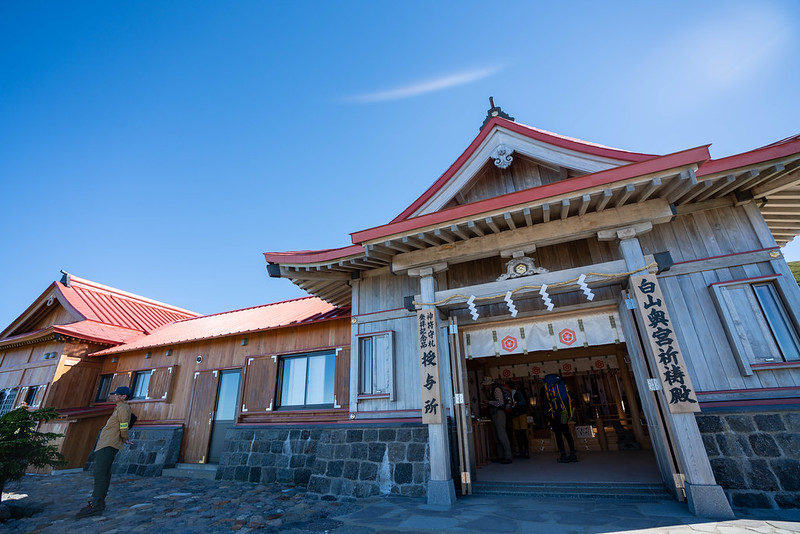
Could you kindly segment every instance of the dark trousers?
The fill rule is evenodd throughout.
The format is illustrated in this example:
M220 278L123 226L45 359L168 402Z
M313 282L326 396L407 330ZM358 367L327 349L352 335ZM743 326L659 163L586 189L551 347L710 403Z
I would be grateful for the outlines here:
M118 450L113 447L106 447L96 451L95 458L95 463L93 472L94 478L94 488L92 496L92 500L96 503L103 503L109 488L111 477L111 470L113 462Z
M498 459L505 460L512 460L512 455L511 447L506 428L506 413L501 409L492 408L490 410L490 416L493 426L497 448L497 453Z
M559 421L552 423L552 429L555 435L556 443L559 450L563 455L565 453L564 440L566 438L570 453L574 453L575 451L573 438L572 438L568 424L563 424Z

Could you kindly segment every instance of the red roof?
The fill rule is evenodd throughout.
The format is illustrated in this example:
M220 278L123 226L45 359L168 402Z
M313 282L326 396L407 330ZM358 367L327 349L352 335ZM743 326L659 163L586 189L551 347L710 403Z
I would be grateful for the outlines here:
M750 151L715 160L711 160L700 167L697 176L706 176L719 173L784 157L796 154L800 151L800 134L798 134Z
M501 127L521 135L556 146L586 154L618 160L625 162L639 162L658 157L655 155L638 153L617 149L564 136L511 121L498 117L494 117L483 127L475 139L464 152L430 188L426 191L410 206L394 219L392 223L409 218L414 212L426 202L450 180L475 152L495 127Z
M334 249L281 252L270 252L264 253L265 259L270 262L277 263L301 263L326 262L331 260L340 259L351 256L363 255L365 251L364 247L360 245L350 245L350 246Z
M341 309L316 297L303 297L303 298L193 318L176 322L165 326L149 335L126 344L96 352L91 356L124 352L154 347L260 331L333 319L346 318L350 316L349 309Z
M103 324L121 327L142 332L149 333L166 324L179 320L199 316L199 314L80 278L69 275L68 286L60 282L55 283L64 300L80 315L88 320Z

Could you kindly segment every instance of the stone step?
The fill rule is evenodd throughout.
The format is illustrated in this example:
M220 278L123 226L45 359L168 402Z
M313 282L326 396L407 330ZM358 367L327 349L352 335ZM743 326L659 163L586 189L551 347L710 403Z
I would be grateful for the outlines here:
M650 501L655 501L673 498L664 486L659 484L627 483L556 483L552 482L540 483L508 482L477 482L472 484L473 493L485 495L503 495L526 496L541 498L578 499L600 499Z
M185 478L204 479L211 480L215 479L218 466L217 464L188 464L178 463L175 468L166 468L162 470L162 476L166 477Z

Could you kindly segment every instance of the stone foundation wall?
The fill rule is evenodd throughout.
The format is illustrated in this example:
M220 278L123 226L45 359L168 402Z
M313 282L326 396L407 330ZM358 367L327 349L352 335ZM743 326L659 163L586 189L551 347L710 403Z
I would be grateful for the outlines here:
M216 479L229 479L265 483L290 483L305 487L308 491L329 499L344 497L358 498L384 494L420 496L426 493L429 474L428 431L422 424L397 424L389 426L355 424L335 427L317 427L310 429L247 427L235 427L228 431Z
M787 411L719 411L707 412L696 417L716 480L725 491L734 507L769 508L800 508L800 410Z
M178 460L183 432L183 427L159 427L149 428L144 426L131 429L129 435L134 443L119 451L116 456L112 468L112 474L134 474L142 476L161 476L163 468L174 468ZM84 470L92 470L94 463L94 451L89 455Z

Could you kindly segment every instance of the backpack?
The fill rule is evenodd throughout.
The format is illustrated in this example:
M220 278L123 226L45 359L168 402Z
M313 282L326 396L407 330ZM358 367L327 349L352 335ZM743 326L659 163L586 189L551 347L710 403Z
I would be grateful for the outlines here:
M138 417L132 412L131 411L129 422L128 429L132 428L138 419Z
M500 385L496 385L495 388L499 388L501 390L503 397L503 401L504 405L503 408L505 412L509 413L512 411L513 401L510 389L506 386ZM494 396L494 389L492 393Z
M549 374L544 377L544 388L548 403L548 410L553 420L559 416L562 424L566 424L572 417L574 412L571 399L566 388L566 385L560 375L556 374Z
M514 405L511 413L515 416L526 415L527 413L527 407L528 401L525 395L521 389L515 390L513 395Z

